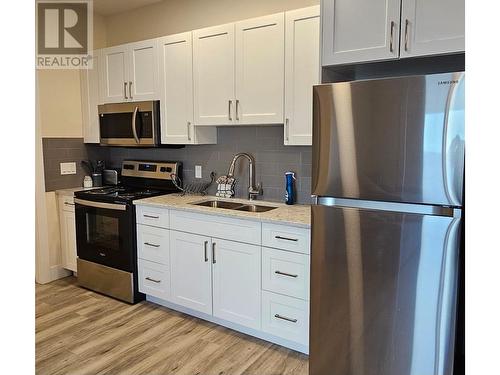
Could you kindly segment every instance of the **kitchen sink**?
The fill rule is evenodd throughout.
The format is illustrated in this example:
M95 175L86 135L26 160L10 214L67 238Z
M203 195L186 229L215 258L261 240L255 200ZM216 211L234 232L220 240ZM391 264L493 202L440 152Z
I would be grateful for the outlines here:
M194 205L207 207L229 209L241 211L252 212L256 213L265 212L275 209L276 207L271 206L253 205L249 205L242 203L213 200L205 201L197 203L191 203Z
M195 205L209 207L215 208L232 209L238 208L242 206L242 204L240 203L223 201L213 200L209 201L207 201L196 203L192 203Z
M244 211L258 213L262 212L266 212L278 208L276 207L269 206L253 205L243 205L243 206L236 208L235 209L239 211Z

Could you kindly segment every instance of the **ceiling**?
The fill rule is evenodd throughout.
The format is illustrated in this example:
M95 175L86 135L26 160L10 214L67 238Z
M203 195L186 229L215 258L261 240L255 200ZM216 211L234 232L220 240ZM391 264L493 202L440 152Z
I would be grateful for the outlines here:
M98 14L103 16L107 16L123 12L142 7L148 5L161 2L163 0L94 0L93 2L94 12Z

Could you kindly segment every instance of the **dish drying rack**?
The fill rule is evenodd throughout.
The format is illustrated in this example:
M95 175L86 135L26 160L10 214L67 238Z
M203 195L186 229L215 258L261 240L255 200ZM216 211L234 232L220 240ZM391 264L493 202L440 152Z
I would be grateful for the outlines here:
M213 170L210 174L210 182L194 182L188 183L182 188L182 180L174 173L171 174L173 183L175 187L181 191L181 196L188 194L197 194L206 195L207 193L206 191L215 180L216 173Z

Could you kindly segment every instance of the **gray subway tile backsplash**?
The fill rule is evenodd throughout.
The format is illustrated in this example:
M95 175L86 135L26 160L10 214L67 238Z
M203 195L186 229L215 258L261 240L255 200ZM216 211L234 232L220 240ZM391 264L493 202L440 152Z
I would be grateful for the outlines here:
M89 159L104 159L109 167L120 167L123 159L154 160L174 160L183 162L184 170L183 179L187 182L194 181L194 165L201 165L203 169L203 180L208 180L210 171L215 171L218 176L226 174L233 156L238 152L246 152L252 154L256 161L256 182L261 182L264 194L261 199L276 201L284 201L284 171L294 171L297 177L296 186L298 203L310 203L311 146L283 146L283 126L218 127L218 145L190 145L180 149L157 148L141 149L136 148L104 147L96 145L85 145L82 138L43 138L46 191L63 188L81 186L85 174L80 165L80 160ZM237 179L236 197L247 197L248 173L247 161L241 158L234 174ZM59 163L63 161L77 161L77 175L60 176ZM215 183L208 192L214 195L216 188Z

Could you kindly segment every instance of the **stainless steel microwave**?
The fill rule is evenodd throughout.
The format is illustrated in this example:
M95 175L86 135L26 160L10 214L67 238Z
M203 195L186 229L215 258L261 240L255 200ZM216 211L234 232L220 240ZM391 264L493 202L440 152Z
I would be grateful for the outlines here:
M110 146L141 147L152 147L159 146L160 142L160 102L156 100L154 101L148 101L104 104L98 106L99 123L100 131L100 144Z

